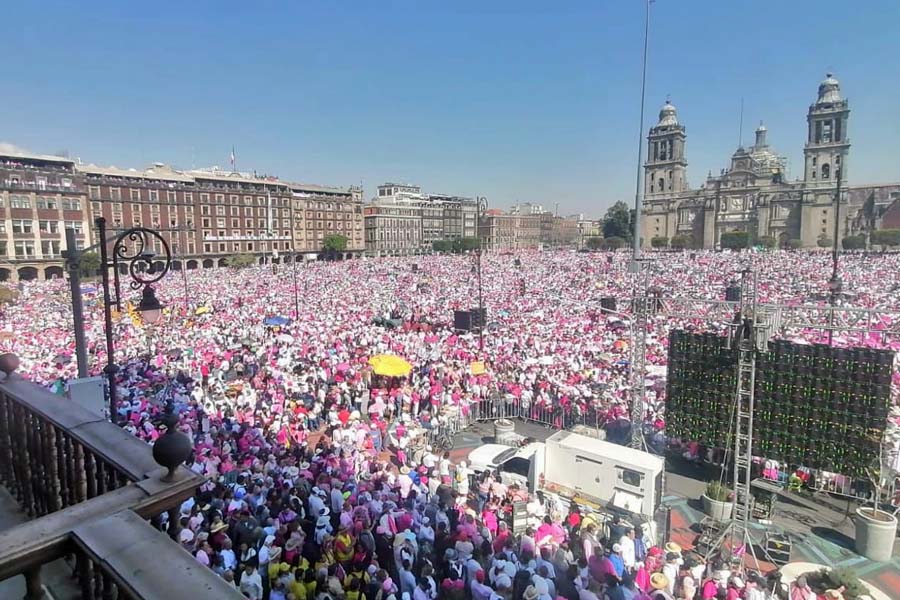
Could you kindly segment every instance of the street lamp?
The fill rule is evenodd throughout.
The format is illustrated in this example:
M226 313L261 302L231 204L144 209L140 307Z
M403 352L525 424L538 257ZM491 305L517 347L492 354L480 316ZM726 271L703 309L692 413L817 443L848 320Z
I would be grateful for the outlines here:
M484 344L484 327L486 323L486 317L484 307L482 279L482 266L483 238L478 230L480 229L481 221L485 216L487 208L487 201L486 197L477 197L477 202L479 218L476 228L476 232L479 245L477 250L476 259L478 290L479 314L479 352L483 360Z
M107 362L104 372L108 381L108 400L110 417L113 422L117 422L117 402L115 377L119 369L115 362L113 336L112 309L113 305L121 312L120 266L125 267L131 281L128 286L133 290L142 290L142 296L137 308L146 323L152 325L158 322L162 315L162 305L156 297L151 284L156 283L168 272L171 262L171 253L167 242L157 231L139 226L121 232L107 240L106 235L106 219L99 216L95 221L99 236L100 267L104 298L104 309ZM151 242L155 238L163 250L162 261L153 260L158 257L151 249ZM111 295L109 272L111 268L113 272L115 299ZM112 242L112 259L108 257L107 242ZM156 266L159 262L163 263L161 267Z

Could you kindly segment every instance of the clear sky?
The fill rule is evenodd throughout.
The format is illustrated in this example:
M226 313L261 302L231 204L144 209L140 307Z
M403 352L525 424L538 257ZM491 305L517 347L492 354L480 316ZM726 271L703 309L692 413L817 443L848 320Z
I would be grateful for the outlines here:
M184 168L227 164L231 146L236 148L238 168L276 174L290 180L339 185L364 184L367 198L386 180L418 183L431 192L487 196L494 207L529 201L597 217L615 200L633 201L643 19L643 0L543 1L402 1L158 2L20 2L0 23L5 56L0 94L0 140L38 152L67 151L86 162L135 168L160 160ZM790 158L791 178L801 173L806 111L826 70L833 70L852 106L850 182L900 181L900 58L897 33L899 0L659 0L653 4L645 132L668 94L687 128L688 181L698 186L709 170L718 171L738 145L739 102L745 98L744 141L749 142L760 119L766 120L771 145Z

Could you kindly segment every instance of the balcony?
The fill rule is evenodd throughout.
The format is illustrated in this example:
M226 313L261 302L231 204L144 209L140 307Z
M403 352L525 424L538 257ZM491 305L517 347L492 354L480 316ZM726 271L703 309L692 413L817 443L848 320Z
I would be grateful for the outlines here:
M23 513L0 515L0 524L32 519L0 532L0 598L15 597L16 576L24 576L27 598L42 598L42 571L55 576L67 597L79 597L85 600L116 598L146 600L161 598L238 598L242 597L209 569L199 565L194 558L171 539L178 535L178 509L206 480L180 465L170 480L162 479L167 471L152 460L151 447L98 416L13 374L0 388L0 480ZM163 513L169 514L168 536L147 522ZM70 578L61 558L74 556L74 575Z

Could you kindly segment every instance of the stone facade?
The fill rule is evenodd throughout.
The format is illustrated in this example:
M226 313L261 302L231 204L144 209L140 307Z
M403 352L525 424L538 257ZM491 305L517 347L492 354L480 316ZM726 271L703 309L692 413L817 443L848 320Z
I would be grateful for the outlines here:
M805 247L815 247L820 239L834 237L835 198L840 194L839 239L854 232L859 212L868 197L884 195L882 188L893 189L897 185L848 185L848 159L850 144L848 133L849 103L841 96L839 82L829 73L819 87L817 99L807 111L808 134L804 148L804 171L802 180L788 181L786 160L769 146L766 127L762 124L756 129L755 143L749 148L739 147L732 156L728 167L717 176L709 175L699 189L691 189L687 183L686 128L678 120L675 107L667 101L660 112L659 121L649 132L642 214L642 244L648 248L653 237L689 236L696 247L717 248L723 232L746 231L755 239L769 235L781 243L797 239Z
M478 234L481 239L482 249L493 251L538 248L541 244L541 214L528 215L504 213L498 210L489 210L479 220Z
M323 249L324 237L335 232L348 238L346 257L361 253L364 248L361 191L357 188L339 188L287 182L277 178L214 170L177 170L159 162L143 170L77 164L69 158L14 152L0 153L0 281L62 277L66 229L74 229L79 247L88 247L95 241L94 218L105 216L110 233L140 226L157 230L171 248L173 270L220 266L233 254L254 254L261 261L288 262L301 252L313 258Z

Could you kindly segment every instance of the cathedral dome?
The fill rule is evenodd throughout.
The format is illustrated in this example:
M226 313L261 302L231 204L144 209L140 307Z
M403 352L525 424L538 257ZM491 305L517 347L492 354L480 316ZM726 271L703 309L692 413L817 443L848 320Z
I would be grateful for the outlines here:
M666 102L659 112L659 121L657 126L674 126L678 124L676 108L671 104L669 100L666 100Z
M820 84L818 90L818 95L817 104L828 103L836 103L842 100L840 93L840 82L834 78L832 73L826 73L826 77Z

